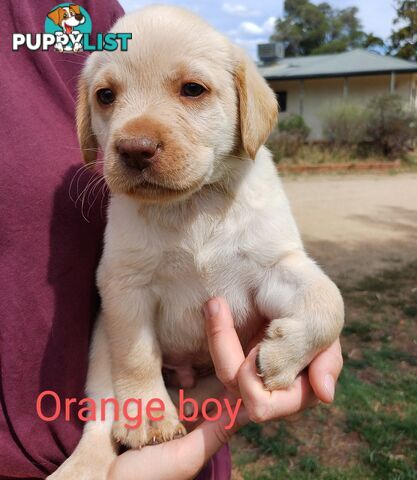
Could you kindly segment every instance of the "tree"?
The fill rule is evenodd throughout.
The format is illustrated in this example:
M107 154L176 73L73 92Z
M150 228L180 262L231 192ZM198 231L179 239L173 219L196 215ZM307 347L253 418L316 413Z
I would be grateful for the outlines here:
M362 46L366 49L378 48L380 51L384 51L386 54L386 49L387 47L384 41L379 37L378 37L371 33L367 34L365 34Z
M390 38L390 53L400 58L417 61L417 4L416 0L397 0L397 17L394 21L394 26L397 26L397 30L393 31Z
M293 56L345 52L352 48L370 48L383 45L383 41L372 34L364 34L358 15L358 9L354 7L342 9L334 9L326 2L315 5L309 0L284 0L284 17L277 20L275 27L275 31L270 40L284 42L287 56Z

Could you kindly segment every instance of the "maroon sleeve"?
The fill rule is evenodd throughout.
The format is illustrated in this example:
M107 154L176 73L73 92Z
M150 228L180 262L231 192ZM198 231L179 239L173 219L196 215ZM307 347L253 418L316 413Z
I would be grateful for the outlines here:
M0 18L0 83L3 97L0 103L0 149L1 153L0 212L0 299L1 305L0 328L0 479L21 478L43 478L54 470L72 451L79 439L82 426L76 421L66 422L63 417L52 423L47 423L38 418L35 409L37 395L44 390L54 390L62 397L82 397L86 372L89 337L97 306L94 275L100 254L104 217L101 213L101 190L97 189L76 204L70 197L82 192L92 178L91 172L80 170L82 163L74 128L74 107L76 83L84 59L81 55L49 52L12 51L12 32L43 32L46 14L58 3L51 0L3 0ZM84 1L80 4L91 14L94 31L105 32L123 11L115 0Z

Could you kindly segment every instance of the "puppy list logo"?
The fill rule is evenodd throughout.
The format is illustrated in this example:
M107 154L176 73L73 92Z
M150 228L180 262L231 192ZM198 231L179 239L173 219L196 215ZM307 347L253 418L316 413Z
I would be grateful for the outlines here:
M71 3L63 3L58 5L47 14L44 27L45 33L26 34L18 33L13 33L13 50L17 51L23 46L33 51L41 50L46 51L53 46L56 51L63 53L75 53L83 51L113 51L119 49L126 52L128 48L128 42L132 37L132 33L97 33L94 43L92 37L92 22L89 14L82 6Z

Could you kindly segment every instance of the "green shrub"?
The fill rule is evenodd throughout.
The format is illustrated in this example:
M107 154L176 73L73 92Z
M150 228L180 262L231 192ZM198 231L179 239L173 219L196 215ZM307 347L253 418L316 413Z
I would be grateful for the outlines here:
M330 143L340 145L358 145L366 140L366 136L368 120L366 112L363 108L350 103L339 103L329 109L323 113L323 132L325 137Z
M376 97L371 100L368 105L368 119L366 131L367 141L371 143L377 151L388 157L399 156L403 156L408 150L412 149L415 145L417 133L417 118L415 113L408 109L400 97L396 95L387 94Z
M268 140L267 145L272 152L274 157L274 160L278 162L285 158L293 158L297 156L301 148L304 144L304 139L299 135L285 132L281 132L275 129L271 134Z
M280 120L278 127L279 131L287 134L296 135L300 137L305 141L309 135L311 130L306 124L302 116L296 114L292 114L287 117Z
M335 145L350 145L356 147L356 153L360 156L367 156L374 153L388 157L401 156L414 147L417 134L417 117L411 110L407 109L400 96L387 94L372 98L365 108L347 102L338 104L323 113L323 132L326 140Z
M291 114L286 118L280 120L278 128L273 131L270 136L267 143L268 146L273 153L274 159L278 162L284 158L293 158L297 156L301 148L305 143L310 132L310 128L305 123L303 117L295 114Z

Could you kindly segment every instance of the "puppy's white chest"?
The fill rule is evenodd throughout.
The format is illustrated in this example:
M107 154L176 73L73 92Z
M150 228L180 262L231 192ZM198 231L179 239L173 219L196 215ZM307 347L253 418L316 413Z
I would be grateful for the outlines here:
M174 347L179 351L188 351L193 352L206 349L206 345L202 307L209 298L216 296L221 296L227 299L238 324L242 324L247 317L251 304L249 284L245 279L245 263L237 251L232 251L224 241L223 250L220 246L215 247L209 243L197 249L191 249L187 246L179 246L164 253L154 277L154 283L152 287L160 300L157 322L162 346L170 350Z

